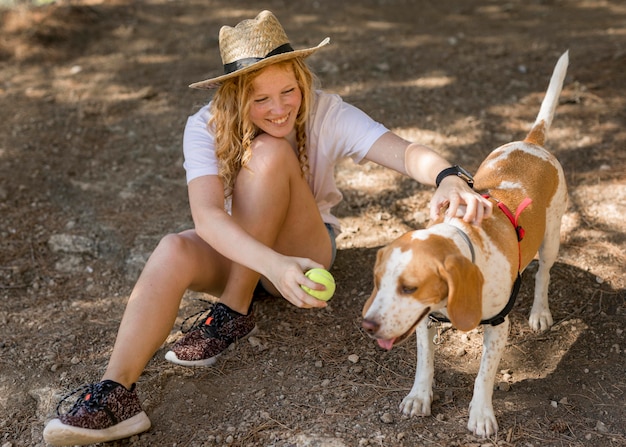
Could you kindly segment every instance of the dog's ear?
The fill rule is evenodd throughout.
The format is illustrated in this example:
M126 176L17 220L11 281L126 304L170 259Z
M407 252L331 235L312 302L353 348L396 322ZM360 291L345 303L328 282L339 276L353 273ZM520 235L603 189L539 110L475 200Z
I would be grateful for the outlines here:
M468 331L477 327L480 322L482 314L482 296L483 276L477 266L464 256L456 255L452 255L445 258L444 263L440 266L439 270L440 275L446 280L448 287L448 300L447 309L450 322L458 329L462 331Z

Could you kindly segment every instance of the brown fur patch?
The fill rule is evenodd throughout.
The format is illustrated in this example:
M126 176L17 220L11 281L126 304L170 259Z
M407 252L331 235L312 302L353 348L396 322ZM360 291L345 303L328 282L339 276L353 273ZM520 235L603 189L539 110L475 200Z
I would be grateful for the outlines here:
M546 132L546 124L543 120L533 127L526 137L524 141L530 144L533 144L539 146L543 146L545 142Z
M475 177L475 188L479 191L485 191L493 198L503 203L515 214L518 206L527 196L533 201L521 214L518 223L525 229L525 236L520 245L522 254L521 269L525 268L532 260L539 249L545 233L546 211L556 193L559 179L557 169L552 163L520 149L512 149L506 158L498 159L502 152L497 151L489 156L481 165ZM493 219L502 222L498 226L499 232L488 229L491 222L487 221L482 224L489 233L497 247L513 259L517 265L518 254L517 243L512 247L510 240L513 226L505 214L498 209L494 209ZM521 188L500 188L503 181L512 184L519 184ZM552 160L553 156L546 152L547 159ZM517 142L512 144L518 145L530 143ZM511 230L506 230L503 226L508 226Z

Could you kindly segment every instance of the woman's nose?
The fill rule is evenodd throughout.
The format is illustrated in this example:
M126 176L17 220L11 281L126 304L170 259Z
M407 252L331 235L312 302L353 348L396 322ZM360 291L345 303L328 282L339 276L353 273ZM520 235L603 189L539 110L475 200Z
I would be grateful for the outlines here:
M284 110L285 108L285 103L279 98L280 99L273 100L271 104L271 110L274 112L279 112Z

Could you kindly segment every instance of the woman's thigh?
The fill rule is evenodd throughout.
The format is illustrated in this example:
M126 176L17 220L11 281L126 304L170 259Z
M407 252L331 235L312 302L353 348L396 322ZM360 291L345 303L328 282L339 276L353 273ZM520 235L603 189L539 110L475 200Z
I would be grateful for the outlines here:
M327 229L322 219L313 194L300 169L299 163L294 151L284 139L277 139L264 135L255 140L253 155L247 167L241 170L238 176L233 197L233 215L248 232L278 252L286 255L310 258L329 267L332 256L332 248Z

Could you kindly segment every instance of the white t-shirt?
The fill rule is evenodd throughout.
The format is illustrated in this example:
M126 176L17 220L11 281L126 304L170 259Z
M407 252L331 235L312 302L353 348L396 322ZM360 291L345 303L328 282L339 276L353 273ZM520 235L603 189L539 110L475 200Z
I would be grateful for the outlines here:
M310 174L309 183L324 223L331 224L338 235L340 231L339 221L331 212L332 208L342 200L342 195L336 185L334 176L335 166L341 159L349 157L356 163L361 163L371 147L378 138L388 131L386 127L375 121L362 111L344 101L337 95L317 91L306 131ZM184 160L187 182L204 175L218 175L218 163L215 153L214 137L207 127L210 115L208 103L196 113L188 118L185 129L183 142Z

